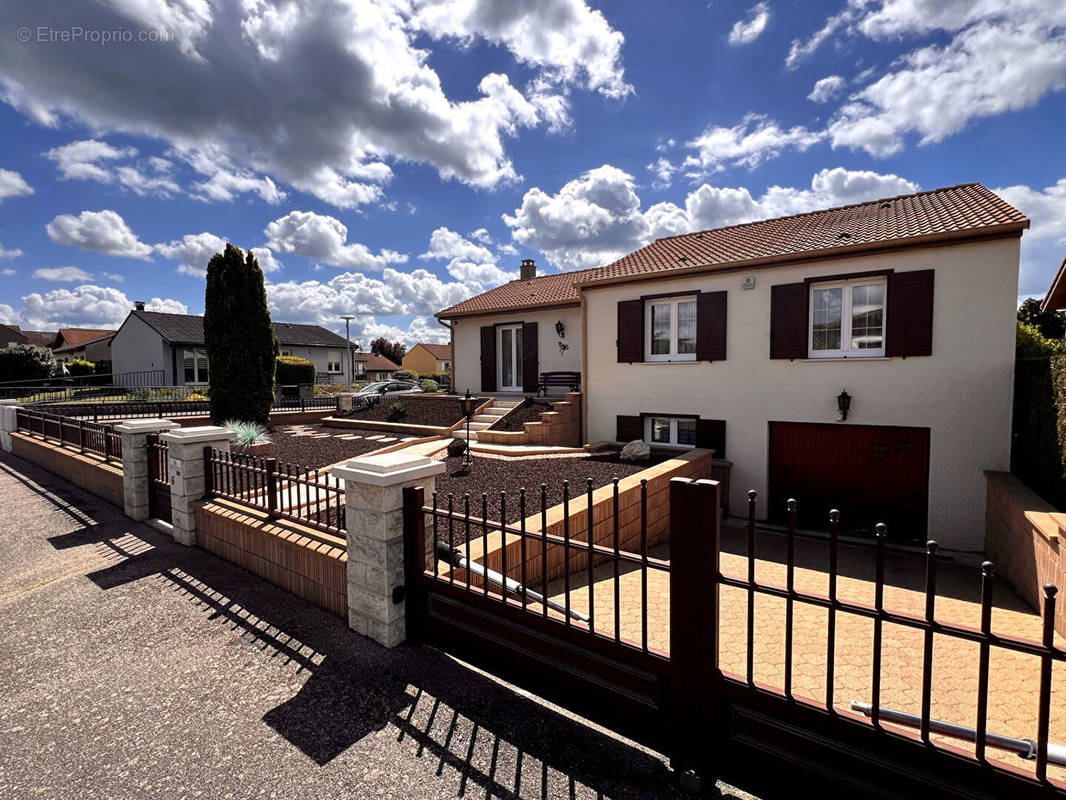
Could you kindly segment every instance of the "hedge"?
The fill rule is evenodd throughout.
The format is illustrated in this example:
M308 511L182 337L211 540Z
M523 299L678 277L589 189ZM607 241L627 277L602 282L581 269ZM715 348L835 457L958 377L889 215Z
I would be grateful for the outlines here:
M1011 459L1011 472L1049 502L1059 508L1066 508L1066 360L1061 343L1047 340L1033 333L1031 326L1019 325L1018 356L1015 366L1014 399L1012 426L1013 435Z
M310 361L296 356L280 356L276 359L275 380L276 385L314 384L316 376L316 366Z

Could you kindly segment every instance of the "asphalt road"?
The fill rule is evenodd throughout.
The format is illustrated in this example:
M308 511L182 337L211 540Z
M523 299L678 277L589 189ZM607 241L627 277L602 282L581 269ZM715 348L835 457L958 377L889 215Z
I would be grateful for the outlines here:
M349 631L343 621L202 550L179 546L150 526L129 521L118 509L19 458L0 455L0 798L302 798L639 798L680 797L662 758L512 689L431 649L405 645L389 651ZM726 797L744 797L722 786Z

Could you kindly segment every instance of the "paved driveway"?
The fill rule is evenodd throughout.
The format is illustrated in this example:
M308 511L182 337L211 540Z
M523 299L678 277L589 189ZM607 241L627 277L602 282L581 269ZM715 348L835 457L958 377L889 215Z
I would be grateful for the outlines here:
M179 547L150 527L130 522L117 509L18 458L0 456L0 797L126 798L131 797L280 798L675 797L662 759L582 723L426 648L405 645L389 652L349 632L341 620L201 550Z

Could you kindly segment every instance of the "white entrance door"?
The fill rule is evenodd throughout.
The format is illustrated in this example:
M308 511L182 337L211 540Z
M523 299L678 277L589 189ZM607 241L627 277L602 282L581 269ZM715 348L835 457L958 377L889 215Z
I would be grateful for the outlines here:
M502 326L498 329L498 377L498 391L522 392L522 325Z

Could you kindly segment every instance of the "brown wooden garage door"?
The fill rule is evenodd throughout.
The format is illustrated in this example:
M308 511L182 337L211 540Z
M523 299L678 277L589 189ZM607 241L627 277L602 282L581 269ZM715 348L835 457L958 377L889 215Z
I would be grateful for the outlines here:
M794 498L798 501L800 528L827 529L829 509L841 510L842 530L849 532L872 531L877 521L889 525L889 538L896 541L922 541L926 537L928 497L929 429L921 428L771 422L770 427L770 450L769 515L772 522L784 522L787 499Z

